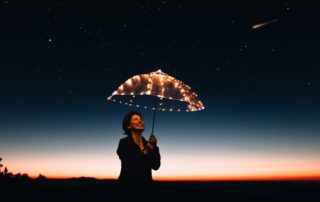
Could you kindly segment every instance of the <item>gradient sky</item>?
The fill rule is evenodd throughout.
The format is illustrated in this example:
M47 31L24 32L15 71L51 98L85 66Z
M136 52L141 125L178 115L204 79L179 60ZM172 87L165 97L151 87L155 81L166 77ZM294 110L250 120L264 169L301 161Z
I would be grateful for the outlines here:
M218 1L207 3L136 0L122 2L114 1L76 1L24 2L9 0L0 2L0 49L1 53L0 68L0 155L3 159L3 163L13 173L27 173L34 177L40 174L50 177L78 177L117 178L120 172L120 161L116 153L119 139L123 137L121 123L123 117L128 111L136 109L106 101L107 97L122 83L132 76L160 69L189 85L198 95L206 107L204 111L190 113L162 112L157 114L155 130L162 158L161 169L153 173L155 179L273 179L315 177L320 178L320 95L319 28L318 23L319 15L315 5L285 1L234 2L230 1ZM151 130L152 111L140 109L147 125L143 136L148 137ZM274 19L278 20L258 29L252 29L253 25L270 21Z

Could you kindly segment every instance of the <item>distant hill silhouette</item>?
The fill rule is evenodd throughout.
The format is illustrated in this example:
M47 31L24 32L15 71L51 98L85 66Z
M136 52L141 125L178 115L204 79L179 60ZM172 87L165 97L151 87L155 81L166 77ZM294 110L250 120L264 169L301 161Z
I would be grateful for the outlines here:
M8 199L5 201L75 201L79 202L84 201L110 201L113 199L118 202L120 195L123 200L127 197L126 201L134 201L142 199L142 201L208 201L257 201L261 202L266 201L314 201L318 196L320 185L320 181L248 181L210 182L171 182L155 181L154 189L155 191L150 200L143 197L147 193L141 193L133 188L135 194L125 195L118 188L116 180L101 180L90 177L85 177L62 179L48 179L44 176L40 174L36 179L32 179L26 174L11 174L2 164L0 172L0 195L1 199Z

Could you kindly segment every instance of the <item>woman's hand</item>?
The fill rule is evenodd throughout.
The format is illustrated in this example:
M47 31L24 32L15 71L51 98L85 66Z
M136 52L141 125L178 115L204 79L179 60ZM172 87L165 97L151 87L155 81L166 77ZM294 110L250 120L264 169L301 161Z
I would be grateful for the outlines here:
M154 147L155 147L157 143L157 139L154 134L151 134L149 140L148 141L148 145L147 145L150 149L154 149Z

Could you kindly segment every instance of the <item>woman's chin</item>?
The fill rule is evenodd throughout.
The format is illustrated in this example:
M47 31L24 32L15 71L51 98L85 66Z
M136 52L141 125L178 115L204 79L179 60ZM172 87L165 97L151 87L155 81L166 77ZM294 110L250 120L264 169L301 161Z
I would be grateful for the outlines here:
M142 133L144 130L144 128L136 128L135 131L138 132Z

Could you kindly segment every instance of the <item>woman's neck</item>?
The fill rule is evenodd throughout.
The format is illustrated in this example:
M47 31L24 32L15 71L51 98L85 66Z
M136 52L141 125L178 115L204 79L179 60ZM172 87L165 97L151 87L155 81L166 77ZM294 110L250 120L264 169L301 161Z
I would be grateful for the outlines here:
M140 145L142 141L142 137L141 133L136 133L132 132L131 134L132 138L135 143L135 144Z
M132 129L131 134L133 137L137 137L142 136L142 132L141 131L137 131L133 130Z
M141 134L132 133L131 135L134 140L140 140L142 136Z

